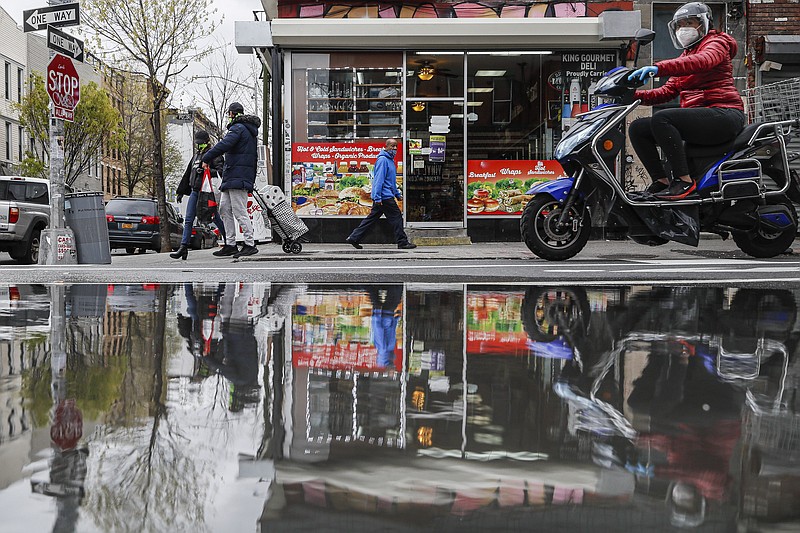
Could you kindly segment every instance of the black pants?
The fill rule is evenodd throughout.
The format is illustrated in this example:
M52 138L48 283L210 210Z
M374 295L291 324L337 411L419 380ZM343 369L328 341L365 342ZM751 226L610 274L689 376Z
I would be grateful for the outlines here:
M653 181L668 177L656 147L660 147L671 167L674 179L689 174L688 165L684 147L684 143L710 146L723 144L735 138L744 126L745 118L742 111L729 108L677 108L658 111L652 117L640 118L632 122L629 128L629 134L632 146L644 165Z
M394 233L396 244L401 245L408 243L408 238L403 228L403 223L402 214L394 198L392 198L383 200L380 204L374 202L371 212L365 217L357 228L356 227L347 239L354 242L360 243L374 222L376 222L381 216L385 214L388 221L392 227Z

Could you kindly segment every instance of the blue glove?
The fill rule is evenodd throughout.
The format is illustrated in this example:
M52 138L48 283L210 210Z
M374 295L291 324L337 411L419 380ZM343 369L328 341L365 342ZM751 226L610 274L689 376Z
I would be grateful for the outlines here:
M654 66L646 66L636 70L628 76L628 80L632 81L637 78L641 81L645 81L648 77L652 77L657 75L658 71L658 67Z

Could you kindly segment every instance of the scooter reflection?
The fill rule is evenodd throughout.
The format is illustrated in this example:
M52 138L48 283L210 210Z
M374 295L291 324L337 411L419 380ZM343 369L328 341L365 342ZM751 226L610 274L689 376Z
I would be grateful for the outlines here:
M552 288L530 290L523 305L523 319L535 355L563 359L562 370L552 389L568 403L567 434L588 444L593 462L609 468L625 469L637 477L636 492L665 499L673 525L694 526L703 523L710 501L717 505L731 504L731 460L740 436L743 405L770 405L770 399L749 389L775 375L774 368L785 368L789 353L784 343L790 336L796 317L795 299L789 291L729 291L711 288L657 288L610 298L614 305L597 305L604 300L590 289ZM771 389L760 384L759 391Z

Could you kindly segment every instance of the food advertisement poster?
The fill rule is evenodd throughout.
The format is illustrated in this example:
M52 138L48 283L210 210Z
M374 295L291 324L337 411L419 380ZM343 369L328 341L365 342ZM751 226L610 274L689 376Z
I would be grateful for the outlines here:
M467 209L469 215L478 216L519 215L532 196L525 194L535 183L567 177L559 163L554 160L468 160L467 169Z
M373 143L293 143L292 148L291 181L292 193L292 206L298 216L347 216L362 217L369 214L372 206L371 193L371 173L379 153L384 147L383 141ZM397 187L402 191L402 153L398 150L395 160L397 167ZM398 202L402 211L402 202Z
M502 292L469 290L467 294L467 354L524 356L530 353L529 341L522 324L521 310L525 292Z
M379 371L384 368L379 365L378 352L374 340L373 302L368 294L332 293L306 293L298 297L293 307L292 322L292 363L294 368L312 368L330 370ZM402 304L394 311L398 323L395 330L396 338L393 361L395 368L403 368Z

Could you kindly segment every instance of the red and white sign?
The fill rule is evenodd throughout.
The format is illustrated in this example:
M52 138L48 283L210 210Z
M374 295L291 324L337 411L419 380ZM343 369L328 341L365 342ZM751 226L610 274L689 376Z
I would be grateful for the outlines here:
M55 54L53 58L48 65L47 72L46 90L55 108L54 117L70 121L74 120L74 111L80 99L80 79L71 59L60 54Z
M538 182L552 180L567 176L560 165L556 160L468 160L467 169L467 188L468 192L467 207L468 215L490 216L519 215L532 197L525 193Z
M385 143L381 142L373 143L293 143L292 148L292 162L301 163L351 161L367 161L374 163L380 151L384 149ZM398 146L398 151L394 161L402 161L402 155Z
M468 160L467 171L468 182L477 179L486 179L490 180L514 178L526 181L531 179L548 180L567 176L560 164L554 160Z

